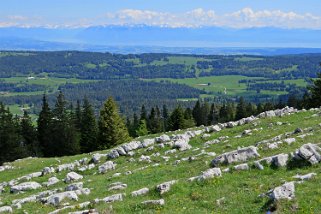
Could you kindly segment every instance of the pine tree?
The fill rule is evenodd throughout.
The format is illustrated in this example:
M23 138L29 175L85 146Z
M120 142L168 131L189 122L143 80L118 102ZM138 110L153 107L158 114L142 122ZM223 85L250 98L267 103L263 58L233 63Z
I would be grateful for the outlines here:
M145 120L147 123L147 111L145 107L145 105L142 105L141 109L140 120Z
M19 125L18 120L13 118L13 116L9 110L10 109L6 109L4 105L0 102L0 165L5 162L10 161L12 161L16 159L21 158L26 156L24 150L21 146L20 142L21 138L19 131Z
M203 125L202 124L202 113L200 101L198 100L195 105L193 109L193 116L197 126Z
M82 117L82 112L80 100L77 100L77 103L75 113L75 126L78 131L81 130L82 119L81 115ZM86 97L83 99L87 99Z
M208 103L208 102L205 101L201 107L201 114L200 112L201 119L201 123L199 124L204 125L208 125L208 118L210 111L210 107Z
M40 150L37 138L37 133L35 128L32 124L32 121L30 116L29 116L27 111L24 111L23 117L21 118L20 123L20 132L23 142L24 145L28 154L28 156L32 156L35 157L40 156L41 152L41 150Z
M99 123L99 148L104 149L110 148L117 145L124 143L130 140L130 139L127 128L126 127L123 120L120 116L118 112L118 108L115 102L112 98L113 97L109 97L107 101L105 103L100 112Z
M62 92L59 92L53 113L54 118L52 124L51 131L52 129L52 139L50 147L51 151L50 156L59 156L79 154L80 150L79 141L78 142L77 134L72 115L67 110L67 103Z
M163 130L161 131L167 131L168 129L168 121L169 115L168 110L166 105L163 105L162 114L163 126Z
M177 108L176 107L172 113L171 114L168 123L169 130L173 131L176 130L183 128L184 124L184 113L183 109L179 106Z
M246 108L246 104L243 97L241 97L238 104L236 108L236 114L235 119L237 120L247 117Z
M210 125L217 124L219 121L219 110L214 103L211 106L210 112L208 118L208 124Z
M140 120L139 124L136 131L136 135L139 136L144 136L148 134L148 132L147 125L145 120Z
M38 127L38 139L39 145L43 155L46 157L51 156L51 147L52 137L51 139L52 133L51 129L52 117L52 113L48 104L46 95L44 93L42 101L42 109L40 113L37 121Z
M97 140L98 130L96 120L93 109L87 98L85 96L84 100L80 118L81 118L80 133L80 146L81 152L86 153L97 150L98 148L97 144Z
M321 73L318 73L318 78L315 80L311 80L313 81L313 85L309 87L308 86L309 93L310 91L311 96L309 100L309 107L320 107L321 105Z

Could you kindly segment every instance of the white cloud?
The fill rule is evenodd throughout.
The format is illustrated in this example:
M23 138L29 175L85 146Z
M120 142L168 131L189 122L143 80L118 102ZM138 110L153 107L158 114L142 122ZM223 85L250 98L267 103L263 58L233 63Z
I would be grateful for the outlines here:
M321 29L321 16L317 16L309 13L301 14L290 11L286 12L279 10L263 10L255 11L250 8L244 8L238 11L224 14L218 14L213 10L205 10L201 8L197 8L190 11L179 13L173 13L147 10L127 9L114 12L110 12L104 15L94 18L71 19L69 20L63 19L53 22L40 17L27 17L16 15L11 16L0 19L0 27L11 26L31 26L64 27L85 27L97 25L145 25L156 26L179 27L190 27L213 26L239 28L264 27L298 28Z

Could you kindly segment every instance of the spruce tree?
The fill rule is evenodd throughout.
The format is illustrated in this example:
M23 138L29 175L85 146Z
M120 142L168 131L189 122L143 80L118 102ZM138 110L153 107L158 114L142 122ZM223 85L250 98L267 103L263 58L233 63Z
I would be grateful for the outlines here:
M168 110L166 105L163 105L162 113L162 117L163 123L162 122L163 126L162 131L167 131L168 129L168 121L169 115Z
M112 97L109 97L107 101L105 103L100 112L99 122L98 127L99 125L99 148L104 149L110 148L112 147L129 141L130 139L127 128L126 127L123 120L120 116L118 110L119 112L117 105L113 99Z
M77 103L75 113L75 126L78 131L81 130L82 118L82 112L80 100L77 100ZM87 99L86 96L85 99Z
M76 130L73 118L71 114L67 110L67 103L62 92L59 92L53 113L54 118L52 124L51 131L52 129L52 142L50 146L51 150L50 156L57 156L72 155L80 153L80 148Z
M32 120L27 111L24 111L24 113L20 121L20 132L23 142L24 145L28 154L28 156L34 156L32 157L40 156L41 154L41 150L40 150L37 138L37 133L35 128L32 124Z
M37 119L38 129L37 127L38 139L39 145L43 155L46 157L51 155L51 147L52 137L51 139L52 133L51 129L52 117L52 113L48 104L46 95L44 93L42 101L42 108L39 114L38 121Z
M319 108L321 105L321 73L318 73L318 78L315 80L311 80L313 81L313 85L309 87L308 88L309 91L311 95L309 101L309 107L315 107Z
M17 119L13 118L13 116L9 110L10 109L6 109L4 105L0 102L0 165L3 163L8 161L12 161L16 159L21 158L26 156L24 150L21 146L20 141L21 143L21 136L19 132L19 124Z
M202 124L202 115L201 104L199 100L198 100L195 105L193 109L193 116L197 126L203 125Z
M148 134L148 132L147 125L145 120L140 120L139 124L136 131L136 135L139 136L144 136Z
M214 103L211 106L210 112L208 118L208 124L210 125L217 124L219 121L219 110Z
M80 146L81 152L86 153L97 150L98 149L97 144L97 140L98 130L96 120L93 109L87 98L85 96L84 100L80 118L81 118L80 131Z
M238 104L236 108L236 114L235 119L238 120L246 117L247 116L246 109L246 104L243 97L241 97Z
M208 103L208 102L205 101L201 107L201 114L200 112L201 119L200 124L203 125L208 125L208 118L210 111L210 107Z

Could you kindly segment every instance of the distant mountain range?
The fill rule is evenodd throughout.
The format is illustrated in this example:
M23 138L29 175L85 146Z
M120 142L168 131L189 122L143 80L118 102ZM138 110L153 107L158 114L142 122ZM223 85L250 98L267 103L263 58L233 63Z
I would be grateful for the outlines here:
M0 28L0 49L5 50L71 50L94 51L108 51L116 53L133 53L154 52L200 54L261 54L266 55L285 54L308 53L321 53L321 30L297 29L261 28L236 29L212 27L185 28L152 27L143 25L141 26L101 26L85 28L22 28L16 27Z

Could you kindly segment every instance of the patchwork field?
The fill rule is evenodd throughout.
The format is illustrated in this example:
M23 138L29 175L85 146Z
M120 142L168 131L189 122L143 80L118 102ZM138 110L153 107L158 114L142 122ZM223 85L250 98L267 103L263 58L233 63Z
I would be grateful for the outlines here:
M102 151L69 157L51 158L29 158L6 164L0 171L0 209L13 209L14 213L66 213L84 210L95 209L101 213L264 213L275 210L279 213L317 213L321 210L320 199L321 190L319 186L321 181L320 170L321 111L317 109L302 112L287 108L277 111L269 111L258 116L209 127L202 127L168 133L159 137L155 135L144 137L123 145L114 150ZM33 190L15 191L23 182L37 182L38 186ZM48 186L48 181L52 181L55 176L57 183ZM309 174L304 177L297 176ZM69 186L74 182L74 187Z

